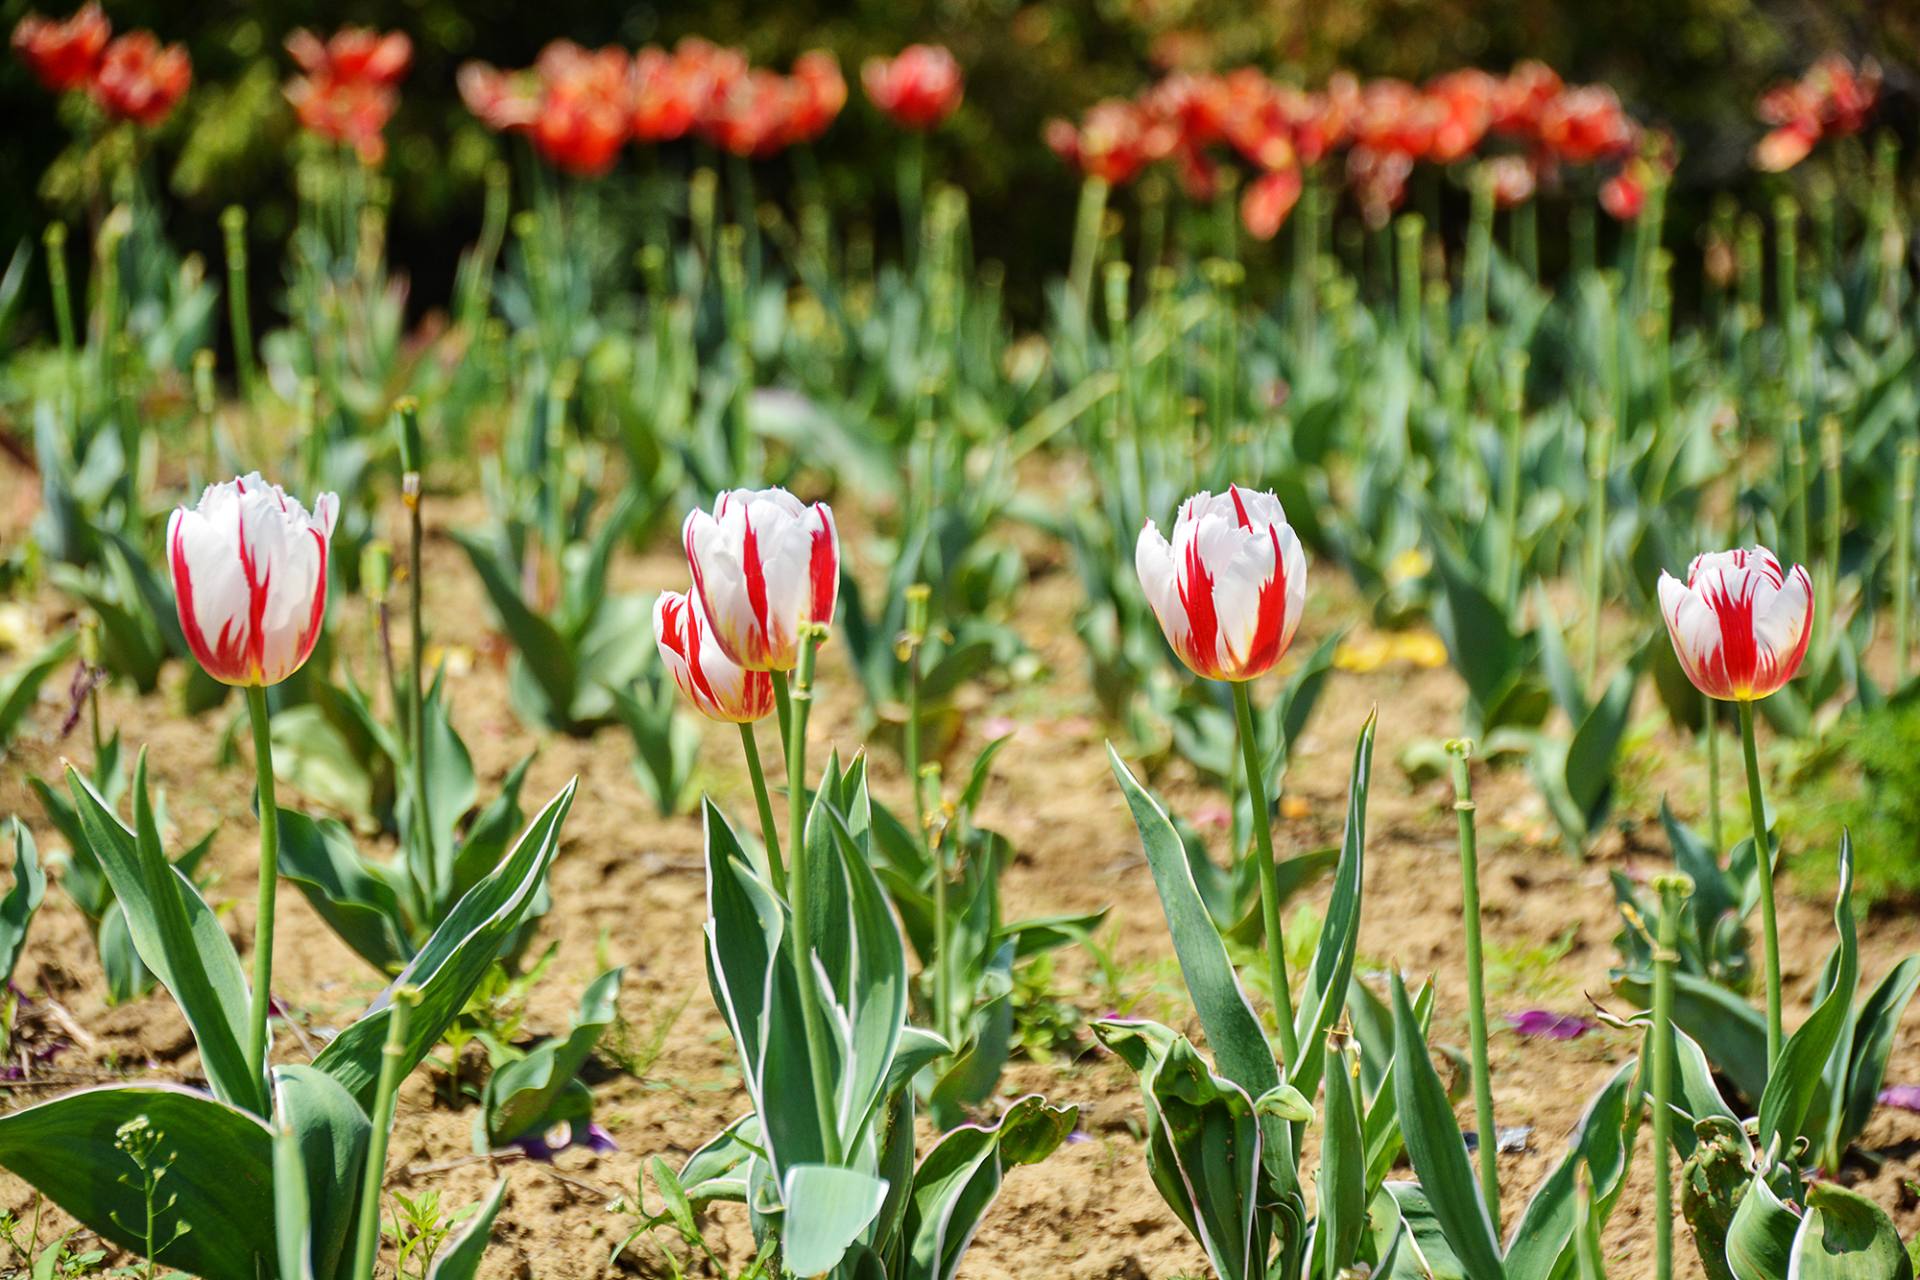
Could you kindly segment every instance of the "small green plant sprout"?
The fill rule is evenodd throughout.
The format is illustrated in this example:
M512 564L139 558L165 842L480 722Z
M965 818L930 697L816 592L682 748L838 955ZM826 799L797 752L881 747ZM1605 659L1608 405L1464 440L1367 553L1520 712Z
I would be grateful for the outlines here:
M160 1253L192 1231L192 1224L177 1216L163 1232L161 1221L175 1209L178 1197L170 1193L161 1199L161 1185L179 1154L167 1145L165 1132L154 1126L146 1115L139 1115L122 1124L115 1134L115 1146L133 1163L136 1171L119 1175L117 1180L124 1186L135 1188L144 1206L144 1219L138 1223L123 1221L116 1211L109 1216L122 1231L142 1239L143 1280L155 1280Z
M670 1277L680 1280L689 1274L688 1268L694 1255L704 1259L712 1274L737 1280L767 1280L776 1251L775 1240L768 1239L743 1271L731 1274L704 1236L697 1211L673 1169L658 1157L651 1157L636 1173L633 1197L620 1196L609 1207L612 1212L632 1218L635 1224L615 1247L607 1263L611 1269L634 1243L644 1238L653 1243ZM644 1181L650 1173L663 1204L657 1213L648 1208ZM657 1233L670 1232L670 1239L664 1242ZM681 1246L681 1252L674 1251L673 1240Z

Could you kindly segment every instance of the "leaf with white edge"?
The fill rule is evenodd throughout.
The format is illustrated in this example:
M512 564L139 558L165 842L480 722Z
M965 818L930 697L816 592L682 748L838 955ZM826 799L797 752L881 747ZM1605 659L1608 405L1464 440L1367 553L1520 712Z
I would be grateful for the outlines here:
M1054 1108L1032 1094L1014 1103L997 1123L988 1126L964 1125L946 1134L915 1170L904 1226L906 1246L903 1280L952 1280L981 1221L1000 1188L1007 1168L1041 1161L1062 1143L1078 1121L1077 1107Z
M1891 1218L1872 1200L1832 1183L1812 1183L1807 1190L1808 1206L1793 1243L1789 1275L1792 1280L1912 1280L1915 1265Z
M1726 1239L1726 1264L1735 1280L1784 1280L1789 1276L1795 1236L1801 1223L1799 1217L1784 1204L1763 1178L1756 1176L1749 1184L1728 1227Z
M14 848L13 883L0 903L0 984L10 980L24 945L31 922L43 899L46 882L32 834L17 817L12 821Z
M315 820L297 810L280 807L280 874L295 885L315 911L351 949L385 975L398 971L411 955L404 936L401 908L393 887L363 860L350 831L341 823L332 819Z
M193 1032L208 1079L217 1097L263 1116L267 1112L266 1081L251 1075L242 1046L246 1043L250 998L247 982L238 957L221 924L192 883L163 856L148 799L145 751L136 762L134 777L135 830L126 828L88 781L69 765L67 778L89 845L100 861L124 912L131 939L143 963L173 995Z
M315 1059L314 1066L336 1077L363 1106L369 1106L377 1079L394 989L413 986L420 997L410 1016L402 1069L409 1072L439 1040L461 1011L532 904L559 847L561 827L574 797L578 780L570 780L531 822L507 857L454 906L427 942L367 1012L327 1045Z
M358 1218L362 1178L373 1126L362 1108L334 1078L307 1065L290 1065L274 1069L277 1130L290 1134L296 1147L303 1186L300 1195L308 1226L308 1257L319 1280L348 1280L352 1268L351 1247ZM276 1172L281 1157L276 1150Z
M783 1259L787 1269L796 1276L811 1277L833 1270L879 1211L887 1191L886 1181L858 1170L809 1164L788 1169L783 1190L785 1206L782 1235Z
M1798 1029L1788 1036L1770 1073L1759 1106L1758 1148L1766 1151L1776 1135L1789 1144L1798 1134L1822 1084L1822 1073L1849 1018L1858 975L1857 937L1851 897L1852 855L1850 835L1843 830L1840 844L1838 881L1834 916L1839 939L1830 972L1832 980L1827 993Z
M1468 1153L1445 1089L1434 1068L1402 980L1395 974L1391 982L1395 1022L1395 1098L1407 1154L1451 1250L1463 1265L1467 1280L1500 1280L1505 1275L1501 1255Z
M1638 1061L1630 1059L1619 1067L1589 1102L1565 1154L1532 1196L1509 1241L1504 1261L1512 1280L1549 1280L1565 1272L1576 1250L1583 1214L1592 1213L1604 1223L1625 1184L1638 1117ZM1577 1184L1584 1175L1591 1195L1583 1206Z
M1366 818L1377 713L1370 713L1356 741L1350 778L1345 830L1335 882L1296 1016L1297 1042L1303 1049L1298 1062L1288 1064L1288 1082L1310 1095L1318 1084L1324 1056L1313 1048L1322 1045L1345 1005L1357 951L1361 915L1366 835Z
M1317 1218L1314 1234L1320 1276L1335 1277L1348 1272L1357 1261L1356 1253L1366 1228L1367 1180L1365 1143L1356 1082L1357 1066L1351 1051L1338 1051L1330 1040L1324 1042L1325 1065L1323 1072L1325 1095L1320 1164L1317 1176Z
M160 1155L169 1161L162 1194L175 1202L157 1226L164 1239L183 1221L192 1227L161 1250L160 1265L212 1280L251 1280L277 1256L274 1227L272 1138L268 1126L255 1115L184 1086L155 1084L105 1087L78 1091L0 1117L0 1165L31 1185L105 1240L136 1253L143 1247L146 1212L138 1170L116 1141L124 1127L138 1120L162 1135Z

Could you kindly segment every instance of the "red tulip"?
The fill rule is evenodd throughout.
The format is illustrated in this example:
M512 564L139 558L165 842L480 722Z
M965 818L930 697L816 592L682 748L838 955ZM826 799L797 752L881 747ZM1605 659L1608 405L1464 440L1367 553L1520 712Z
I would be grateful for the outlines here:
M710 105L701 122L701 132L712 143L733 155L750 158L763 158L779 150L787 142L794 92L787 78L769 69L755 68L746 76L734 80L728 90Z
M1491 131L1505 136L1533 139L1539 136L1542 119L1550 105L1558 98L1564 87L1561 77L1552 68L1541 62L1529 60L1516 64L1494 93Z
M1136 547L1136 571L1143 590L1172 649L1191 670L1205 678L1238 681L1251 680L1274 668L1291 643L1303 612L1306 581L1305 555L1275 495L1231 486L1226 494L1197 493L1181 504L1170 543L1150 520L1140 533Z
M178 507L170 518L167 535L168 560L179 620L191 652L210 676L229 685L275 685L292 675L309 658L320 633L327 597L329 544L339 506L334 493L320 494L311 515L296 501L256 473L206 488L195 508Z
M908 46L892 59L871 57L862 65L862 83L869 100L902 127L925 131L937 127L959 106L963 96L963 74L951 52L943 46L918 44Z
M111 33L111 25L98 3L88 3L63 20L54 21L29 11L19 22L12 33L12 48L47 89L57 94L85 87L96 73Z
M624 51L613 46L590 52L568 40L553 41L543 50L536 65L543 88L538 114L532 124L532 139L544 158L565 172L584 177L601 177L613 167L631 125L631 62Z
M789 109L785 140L790 143L809 143L821 137L844 107L848 96L848 88L836 57L828 50L811 50L796 58L789 81Z
M1489 159L1482 164L1491 183L1496 206L1501 209L1512 209L1531 199L1536 191L1538 176L1532 161L1518 155L1501 155Z
M1811 118L1799 119L1768 132L1755 147L1753 157L1755 167L1766 172L1782 172L1795 166L1808 156L1820 139L1821 131L1818 121Z
M302 127L322 138L354 146L365 163L376 164L385 156L384 129L398 104L397 84L410 66L411 44L405 33L394 32L383 35L365 28L347 27L323 43L310 30L297 30L286 40L287 49L306 74L293 78L284 89Z
M732 661L717 644L703 604L686 594L668 591L656 598L653 614L654 633L661 658L683 694L703 715L722 722L749 723L762 719L774 709L775 697L769 672L745 670Z
M1248 185L1243 194L1240 209L1242 222L1250 234L1260 241L1270 240L1279 230L1298 201L1303 189L1303 178L1300 170L1295 167L1265 173Z
M541 95L538 76L530 71L506 72L480 61L469 61L460 66L456 79L460 94L469 111L487 127L495 132L513 132L529 130L540 114Z
M829 624L834 616L839 582L839 545L832 510L824 503L805 505L783 488L725 491L718 496L711 514L695 509L683 524L683 542L696 588L720 648L737 664L751 671L790 670L798 664L802 627Z
M1663 572L1658 583L1659 600L1676 653L1689 679L1707 696L1724 701L1751 701L1774 693L1795 675L1804 660L1812 628L1814 602L1811 580L1803 566L1787 572L1769 549L1757 547L1700 555L1691 563L1685 584Z
M1427 86L1425 96L1429 112L1435 117L1426 155L1428 159L1441 164L1452 163L1472 153L1487 133L1492 122L1494 101L1500 87L1495 78L1483 71L1468 68L1441 75Z
M1574 164L1587 164L1624 155L1632 149L1637 131L1613 91L1605 85L1574 87L1561 93L1543 112L1540 127L1541 140L1562 160Z
M162 47L154 33L142 30L118 37L107 46L91 85L92 96L110 116L150 127L163 122L191 84L191 63L185 48L178 43Z
M1121 99L1107 99L1089 109L1079 130L1065 120L1050 121L1044 134L1048 144L1062 160L1086 176L1101 178L1113 187L1130 181L1148 164L1168 154L1176 138L1172 129L1159 123L1138 105Z
M633 74L633 93L634 107L631 130L634 140L642 142L664 142L680 138L691 128L700 110L704 94L704 79L683 66L676 58L657 47L649 46L636 53Z
M286 48L305 74L340 82L367 83L390 87L397 86L411 67L412 43L405 33L397 31L381 33L366 27L346 26L337 31L323 43L314 33L303 28L295 31L286 41Z

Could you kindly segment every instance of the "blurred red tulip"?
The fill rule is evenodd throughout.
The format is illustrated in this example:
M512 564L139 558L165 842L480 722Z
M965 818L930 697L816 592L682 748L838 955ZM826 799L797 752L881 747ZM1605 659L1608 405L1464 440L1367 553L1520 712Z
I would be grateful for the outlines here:
M1599 202L1609 215L1618 221L1632 221L1638 218L1644 208L1646 199L1646 186L1641 172L1635 166L1629 166L1605 181L1599 190Z
M541 97L538 77L531 71L506 72L484 62L470 61L459 66L456 79L460 94L469 111L487 127L496 132L524 131L530 129L539 114Z
M191 82L191 63L185 48L177 43L162 47L154 33L142 29L114 39L107 47L90 88L97 103L113 117L150 127L163 122L186 92Z
M1489 125L1493 132L1509 137L1538 138L1545 111L1560 95L1564 87L1561 77L1550 67L1539 61L1527 60L1516 64L1499 84L1493 99L1493 117Z
M1347 177L1359 203L1363 219L1369 227L1376 230L1387 225L1393 213L1405 199L1407 182L1413 167L1413 157L1405 151L1380 151L1360 144L1352 148L1347 154Z
M1303 187L1303 177L1297 166L1263 174L1249 184L1243 193L1240 210L1243 225L1252 236L1261 241L1273 239L1299 200Z
M538 114L532 125L533 141L543 157L562 171L582 177L599 177L612 169L631 125L631 62L624 50L611 46L591 52L568 40L550 42L535 64L543 89Z
M1496 206L1501 209L1511 209L1531 200L1537 188L1538 178L1534 166L1526 157L1511 154L1493 157L1482 163L1491 183Z
M386 152L383 131L398 104L397 85L411 65L411 42L403 32L380 33L364 28L345 27L324 43L309 30L295 30L285 45L305 74L292 79L284 90L303 128L331 141L352 145L366 164L378 164Z
M1354 125L1354 137L1359 146L1381 153L1397 153L1409 157L1424 156L1431 145L1438 120L1438 111L1417 88L1401 79L1380 79L1367 82L1361 89Z
M1868 59L1857 69L1843 56L1828 54L1817 61L1800 80L1776 86L1763 95L1755 108L1760 120L1775 126L1754 149L1754 166L1775 173L1792 167L1806 157L1823 137L1849 135L1862 129L1878 100L1881 74L1877 64Z
M862 65L861 80L869 100L902 127L928 131L940 125L959 105L963 96L963 78L959 64L944 46L917 44L906 47L894 59L870 58Z
M727 91L713 102L700 124L701 132L710 142L731 154L748 158L763 158L778 151L788 140L788 126L796 91L787 78L772 70L757 68L732 82Z
M23 16L12 33L11 41L16 54L25 62L46 89L58 94L87 86L99 65L111 33L111 25L98 3L89 3L63 20L49 20L32 11Z
M1467 68L1441 75L1428 85L1425 92L1427 108L1434 119L1426 157L1436 163L1449 164L1466 157L1478 147L1491 126L1494 100L1500 86L1494 77L1483 71Z
M1764 172L1782 172L1795 166L1808 156L1822 136L1818 121L1812 118L1800 118L1768 132L1754 148L1753 165Z
M1132 180L1146 165L1169 154L1177 137L1171 127L1162 123L1137 104L1121 99L1106 99L1089 108L1078 130L1066 120L1051 120L1044 131L1047 143L1063 161L1088 177L1101 178L1113 187Z
M1601 84L1566 89L1543 110L1540 127L1540 139L1562 160L1575 164L1587 164L1624 155L1632 148L1637 132L1612 89Z
M826 50L811 50L796 59L789 81L789 113L786 129L786 141L790 143L809 143L822 136L844 107L849 93L836 56Z
M693 125L701 110L706 92L706 79L699 69L657 47L648 46L635 55L633 79L634 108L630 131L636 141L647 143L672 141L684 136Z

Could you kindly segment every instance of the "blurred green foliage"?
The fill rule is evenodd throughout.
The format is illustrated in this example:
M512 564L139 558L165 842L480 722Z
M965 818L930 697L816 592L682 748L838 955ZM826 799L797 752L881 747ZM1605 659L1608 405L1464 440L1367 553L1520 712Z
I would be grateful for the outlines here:
M1855 854L1856 893L1866 904L1890 900L1909 904L1920 896L1920 702L1906 700L1853 716L1825 738L1800 771L1801 782L1793 788L1814 838L1805 842L1803 870L1816 876L1831 875L1832 852L1843 828L1851 832Z
M849 218L874 218L882 241L891 234L892 130L866 105L857 85L860 60L919 39L951 45L969 73L966 106L936 138L932 169L970 192L980 255L1005 261L1014 293L1061 268L1069 247L1073 181L1039 141L1047 116L1076 113L1101 96L1132 93L1167 66L1223 67L1252 63L1312 85L1336 68L1419 79L1465 63L1501 70L1523 56L1545 59L1572 80L1607 80L1641 119L1672 127L1685 150L1674 209L1683 228L1705 207L1699 192L1752 183L1745 158L1759 131L1751 107L1759 91L1829 49L1879 58L1888 71L1883 121L1913 133L1920 44L1920 5L1853 0L1207 0L730 0L709 4L392 0L341 4L224 0L198 5L107 2L117 31L146 26L190 46L196 83L183 109L153 138L147 171L167 189L173 239L218 261L217 209L232 201L248 205L258 261L271 262L292 221L291 159L298 139L279 88L290 67L281 42L297 26L327 31L348 22L408 31L416 60L390 133L395 184L392 260L412 278L414 313L447 299L458 255L478 229L482 171L502 145L468 118L453 87L456 67L469 57L519 67L555 36L630 47L697 34L745 47L753 59L784 67L803 49L824 45L838 54L853 86L849 107L818 148L831 202ZM14 196L0 205L0 250L34 234L49 215L86 209L85 160L69 151L72 125L14 57L0 65L0 180ZM759 190L778 196L791 175L784 159L760 167ZM687 166L691 149L672 148L658 158L630 156L625 165ZM9 31L30 5L3 0L0 21ZM279 282L263 271L256 286L269 306Z

